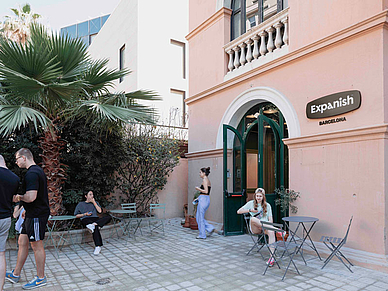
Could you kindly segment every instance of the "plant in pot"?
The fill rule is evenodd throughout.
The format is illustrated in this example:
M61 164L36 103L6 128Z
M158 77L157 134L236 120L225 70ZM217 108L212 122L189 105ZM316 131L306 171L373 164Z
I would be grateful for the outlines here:
M198 225L196 221L196 215L198 203L197 198L199 197L200 193L198 190L194 195L193 202L194 207L193 208L193 215L190 216L190 228L194 230L196 230L198 229Z
M282 187L275 189L274 193L276 193L278 198L276 199L275 200L275 205L280 206L281 214L282 212L283 216L288 216L290 211L295 214L298 210L298 207L292 204L299 198L300 198L300 192L297 192L291 189L288 189L284 187ZM277 232L276 235L277 240L281 240L283 238ZM285 238L287 238L288 234L287 234Z

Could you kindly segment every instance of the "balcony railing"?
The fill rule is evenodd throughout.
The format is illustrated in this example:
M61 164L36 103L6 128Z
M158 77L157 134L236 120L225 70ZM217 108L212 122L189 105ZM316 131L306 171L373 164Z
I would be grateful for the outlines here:
M229 79L246 71L259 66L287 53L288 53L289 36L288 29L288 8L273 16L264 22L247 30L247 32L226 45L224 47L225 52L229 55L228 71L224 79Z

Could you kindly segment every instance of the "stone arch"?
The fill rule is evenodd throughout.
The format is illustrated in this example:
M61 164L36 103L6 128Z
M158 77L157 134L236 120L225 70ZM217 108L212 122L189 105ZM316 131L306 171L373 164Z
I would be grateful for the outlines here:
M291 138L298 137L301 135L300 130L300 126L297 114L290 101L282 94L274 89L267 87L255 87L247 90L236 97L226 110L219 126L216 143L216 148L220 150L223 146L223 124L227 124L236 128L244 115L251 107L261 102L271 102L281 111L287 123L289 136Z

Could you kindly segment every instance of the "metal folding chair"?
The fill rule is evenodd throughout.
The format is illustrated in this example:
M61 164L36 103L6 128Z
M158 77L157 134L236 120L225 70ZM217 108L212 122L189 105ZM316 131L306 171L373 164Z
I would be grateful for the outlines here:
M164 235L164 232L165 211L166 204L165 203L162 203L158 204L150 204L150 211L149 215L150 215L147 219L149 223L149 227L151 234L156 229L161 229Z
M265 233L263 232L259 234L256 234L252 233L250 226L250 221L251 215L248 213L244 213L244 218L247 231L251 238L254 244L251 248L247 253L246 255L249 255L252 251L253 249L257 248L257 252L260 253L261 257L264 259L264 257L261 253L261 249L265 246L265 238L264 240Z
M136 207L136 203L124 203L120 205L123 210L131 210L134 212L128 216L128 222L126 225L125 231L130 231L131 227L131 226L134 222L133 234L135 239L136 231L139 230L142 236L142 231L140 227L141 221L142 223L142 218L138 218L137 215Z
M282 262L284 258L289 258L289 261L287 265L284 273L282 277L282 282L286 275L291 264L293 265L297 273L300 275L300 273L293 259L298 250L299 244L295 243L291 241L286 241L285 236L286 232L283 228L283 224L272 223L264 221L261 221L263 231L272 231L276 232L281 233L283 240L279 240L274 242L275 243L269 244L266 236L264 236L265 244L267 248L270 253L270 260L273 259L278 268L281 269L279 262ZM265 275L269 267L268 263L265 269L263 275ZM273 248L273 251L270 249Z
M353 272L350 267L354 266L343 254L340 250L346 243L349 232L353 218L353 215L351 218L345 235L344 238L335 238L326 236L322 236L320 240L321 241L326 245L331 252L331 253L328 258L324 261L324 264L321 269L322 269L328 264L331 259L335 256L346 266L349 271L353 273ZM344 262L345 259L349 266Z

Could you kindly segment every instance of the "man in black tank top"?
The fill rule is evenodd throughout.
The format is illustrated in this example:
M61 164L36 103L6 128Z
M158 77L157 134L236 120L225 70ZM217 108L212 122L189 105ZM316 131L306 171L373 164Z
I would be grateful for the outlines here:
M29 149L21 148L15 155L16 164L21 168L28 169L24 179L23 186L25 193L24 195L17 195L15 201L23 201L23 205L25 209L25 219L22 225L21 233L19 237L19 246L17 262L14 270L6 273L6 278L13 283L17 283L20 278L21 271L28 255L28 247L30 242L35 255L37 272L37 276L23 287L23 289L31 289L46 285L47 280L44 274L45 261L46 257L43 242L46 226L50 212L48 198L47 179L42 168L35 164L32 153Z

